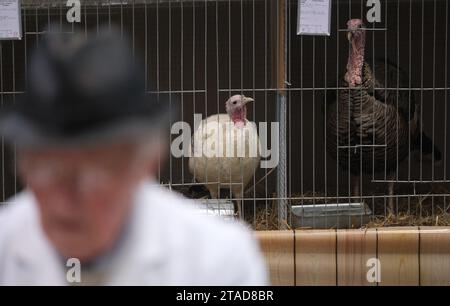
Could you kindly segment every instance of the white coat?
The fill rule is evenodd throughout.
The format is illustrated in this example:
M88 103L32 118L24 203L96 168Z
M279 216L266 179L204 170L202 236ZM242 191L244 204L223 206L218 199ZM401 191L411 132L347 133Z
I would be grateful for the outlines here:
M114 264L110 265L105 285L266 285L267 277L262 257L250 231L240 224L223 221L217 217L201 215L187 200L149 182L145 182L136 189L130 225L126 238L115 256ZM24 191L16 196L6 207L0 209L0 285L69 285L66 276L69 269L61 259L41 229L38 209L33 194L29 191Z

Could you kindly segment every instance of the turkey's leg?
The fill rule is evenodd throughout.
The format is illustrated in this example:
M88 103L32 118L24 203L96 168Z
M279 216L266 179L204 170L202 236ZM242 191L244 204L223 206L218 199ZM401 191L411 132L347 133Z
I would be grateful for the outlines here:
M236 198L237 198L236 202L237 210L235 207L235 212L237 212L237 216L238 218L242 218L243 216L242 212L243 208L242 206L243 202L242 197L243 199L243 196L241 192L237 192L235 193L234 193Z
M395 174L393 173L389 173L388 176L388 210L389 214L395 214L395 201L394 197L395 185L394 181L395 179Z
M208 189L210 193L211 199L218 199L219 195L219 187L216 183L215 185L207 185L207 189Z
M357 200L355 199L360 197L360 176L351 174L352 193L352 196L355 197L354 201L355 201Z

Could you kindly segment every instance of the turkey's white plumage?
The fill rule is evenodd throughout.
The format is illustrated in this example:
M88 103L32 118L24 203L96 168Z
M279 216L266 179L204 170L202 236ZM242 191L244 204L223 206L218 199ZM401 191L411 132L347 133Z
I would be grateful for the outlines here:
M237 124L231 120L230 115L226 114L217 114L209 117L201 122L194 132L192 141L193 147L191 151L192 155L189 160L189 167L190 171L197 181L204 184L209 191L213 199L218 197L220 188L230 189L234 197L238 199L238 210L240 210L240 200L243 196L244 189L253 177L260 161L259 150L259 139L256 124L245 119L245 125L243 121Z

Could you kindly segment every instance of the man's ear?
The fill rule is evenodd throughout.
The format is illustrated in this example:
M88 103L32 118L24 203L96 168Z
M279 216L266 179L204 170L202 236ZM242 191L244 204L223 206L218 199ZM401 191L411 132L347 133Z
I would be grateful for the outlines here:
M18 151L16 156L17 164L17 173L19 177L22 181L23 182L25 178L26 169L28 164L29 164L28 159L28 155L20 151Z
M151 151L152 152L148 159L146 168L148 173L151 177L156 177L159 170L163 167L167 157L168 147L167 141L163 140L159 140L154 143L153 148Z

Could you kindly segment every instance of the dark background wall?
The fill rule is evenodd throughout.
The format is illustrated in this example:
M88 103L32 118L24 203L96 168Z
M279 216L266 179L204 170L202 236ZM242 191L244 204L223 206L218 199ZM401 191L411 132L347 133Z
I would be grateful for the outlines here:
M249 113L250 118L255 121L275 122L276 98L272 75L277 68L276 23L273 1L256 0L252 1L178 1L142 4L105 6L101 5L84 5L82 9L82 23L73 27L91 34L102 25L118 25L133 43L136 56L145 64L149 90L159 90L177 110L173 117L192 123L194 113L201 113L205 116L224 111L224 103L230 95L242 92L256 100ZM329 37L296 36L297 1L290 1L288 7L288 80L291 85L287 96L289 105L288 120L288 162L290 195L312 192L344 195L348 193L348 173L337 169L335 162L328 157L325 151L324 106L325 88L335 88L337 79L345 70L348 48L345 33L337 30L344 29L349 18L364 18L366 13L365 1L353 1L335 0L332 7L332 31ZM369 31L367 39L367 57L386 57L410 73L411 88L424 88L413 92L423 105L423 127L428 135L433 137L444 156L444 161L438 165L418 161L404 162L398 175L399 179L428 180L446 180L448 171L447 153L450 149L447 139L448 97L448 5L445 0L427 1L393 1L382 1L382 21L374 26L387 31ZM39 5L30 5L23 10L24 40L0 42L0 97L2 105L14 103L25 89L26 64L32 50L39 42L48 22L61 25L61 31L73 31L65 22L66 7L59 5L53 7L50 1L41 1ZM193 181L187 167L187 160L170 157L159 177L162 182L182 183ZM15 175L13 154L2 149L1 197L5 199L19 188ZM275 172L257 188L263 189L262 196L269 197L275 189ZM366 179L363 192L368 194L385 193L384 183L369 184L371 177ZM403 192L412 193L411 184L406 184ZM256 180L264 175L265 170L259 170ZM377 179L385 178L382 173Z

